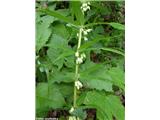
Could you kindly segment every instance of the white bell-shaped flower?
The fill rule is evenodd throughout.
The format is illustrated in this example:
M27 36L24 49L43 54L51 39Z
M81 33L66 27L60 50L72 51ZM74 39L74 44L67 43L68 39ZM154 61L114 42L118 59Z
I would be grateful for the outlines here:
M90 32L92 31L92 29L88 29L85 31Z
M86 57L85 53L82 53L81 56L82 59L85 59Z
M88 38L86 37L84 37L84 41L88 41Z
M79 57L76 59L76 64L81 64L83 61L83 59Z
M89 7L90 3L91 2L86 2L88 3L85 2L83 3L82 4L81 9L83 13L87 11L88 10L90 10L90 5Z
M78 50L75 54L76 57L79 57L79 53Z
M79 81L77 81L76 80L75 85L78 90L83 87L82 83Z
M74 110L73 106L69 111L69 113L72 113Z

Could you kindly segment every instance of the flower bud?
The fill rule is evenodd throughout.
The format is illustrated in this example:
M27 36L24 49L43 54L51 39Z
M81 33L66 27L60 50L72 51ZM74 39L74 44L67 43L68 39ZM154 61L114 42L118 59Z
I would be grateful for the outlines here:
M72 113L74 110L73 106L69 111L69 113Z
M86 37L83 38L85 39L83 40L88 41L88 38Z
M79 53L78 50L75 54L76 57L79 57Z

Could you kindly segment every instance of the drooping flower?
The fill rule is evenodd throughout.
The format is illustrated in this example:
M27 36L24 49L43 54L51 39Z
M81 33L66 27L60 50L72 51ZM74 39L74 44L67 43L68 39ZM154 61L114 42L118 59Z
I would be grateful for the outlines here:
M75 110L74 109L72 106L71 109L70 108L69 113L71 113Z
M76 64L81 64L83 61L84 60L80 57L77 57L76 62Z
M85 53L82 53L81 56L82 59L85 59L86 57Z
M84 15L84 11L85 12L88 10L90 10L90 5L89 7L90 3L91 2L86 2L82 3L81 9Z
M79 53L78 50L75 54L76 57L79 57Z
M88 41L88 38L86 37L83 38L85 39L83 40Z
M92 31L92 29L88 29L85 31L90 32Z
M81 29L83 36L84 40L87 41L88 41L87 35L89 35L87 34L93 30L91 29L87 29L81 28Z
M76 86L78 90L83 87L82 83L80 81L76 81L75 83L75 87Z
M82 29L83 34L86 35L93 30L91 29Z

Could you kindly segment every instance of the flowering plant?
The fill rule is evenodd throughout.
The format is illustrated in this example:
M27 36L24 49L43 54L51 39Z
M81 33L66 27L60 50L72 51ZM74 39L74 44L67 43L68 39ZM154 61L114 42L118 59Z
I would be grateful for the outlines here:
M113 20L113 19L106 21L104 15L108 15L110 9L112 10L113 5L109 2L78 1L54 2L38 1L37 0L36 5L37 10L36 15L36 117L47 117L48 113L60 114L60 119L75 120L93 119L104 120L113 120L113 116L117 120L124 120L124 102L122 98L124 97L124 68L123 64L124 60L124 25L119 23L121 21L107 22ZM95 109L96 113L90 119L87 113L87 109ZM119 10L121 10L120 2L115 4L119 6ZM67 116L61 114L62 113L66 113ZM62 112L58 113L59 109Z

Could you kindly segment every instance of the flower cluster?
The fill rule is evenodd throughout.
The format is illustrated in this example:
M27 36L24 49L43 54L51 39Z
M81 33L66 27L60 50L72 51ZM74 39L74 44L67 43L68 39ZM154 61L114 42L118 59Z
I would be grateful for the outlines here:
M82 33L84 37L84 40L87 41L88 41L87 35L89 35L87 34L93 30L91 29L87 29L81 28ZM79 37L79 34L77 32L77 37Z
M81 64L86 57L87 56L83 53L80 55L78 51L75 53L76 58L77 56L76 63L77 64Z
M78 90L83 87L82 83L80 81L76 81L75 83L75 87L76 86Z
M85 12L88 10L90 10L90 5L89 7L90 3L91 2L86 2L82 3L81 9L84 15L84 11Z
M85 29L87 30L83 29L82 32L84 36L84 40L87 41L88 41L88 38L85 36L89 35L87 34L93 30L91 29Z

